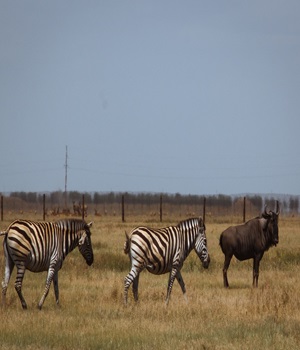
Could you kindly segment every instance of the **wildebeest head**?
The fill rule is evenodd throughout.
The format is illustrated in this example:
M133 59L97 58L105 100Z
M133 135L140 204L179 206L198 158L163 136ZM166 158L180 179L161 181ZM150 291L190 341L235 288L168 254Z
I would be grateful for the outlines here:
M207 248L207 242L205 230L205 225L202 219L200 219L199 226L199 230L198 235L196 239L195 246L195 250L202 263L202 266L207 269L209 266L210 261L210 257Z
M276 212L271 211L267 212L267 206L265 206L265 209L262 215L263 218L267 220L266 229L269 232L272 244L276 246L279 242L278 229L278 217L280 212L278 207L278 211Z
M84 258L86 262L89 266L92 265L93 261L93 252L91 240L91 236L90 227L92 226L92 222L88 223L90 224L86 224L83 232L79 240L79 242L78 247L80 252Z

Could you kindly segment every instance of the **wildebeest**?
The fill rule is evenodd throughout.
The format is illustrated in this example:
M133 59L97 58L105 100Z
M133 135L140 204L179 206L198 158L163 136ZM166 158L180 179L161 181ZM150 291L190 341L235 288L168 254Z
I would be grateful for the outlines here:
M232 226L223 231L220 237L220 245L225 257L223 269L223 275L224 287L229 287L227 276L227 272L233 255L239 260L241 261L253 258L253 286L258 287L259 265L265 251L267 251L272 246L277 245L279 241L278 234L278 222L279 208L276 213L271 211L267 212L267 205L264 211L260 217L253 218L244 224L236 226Z

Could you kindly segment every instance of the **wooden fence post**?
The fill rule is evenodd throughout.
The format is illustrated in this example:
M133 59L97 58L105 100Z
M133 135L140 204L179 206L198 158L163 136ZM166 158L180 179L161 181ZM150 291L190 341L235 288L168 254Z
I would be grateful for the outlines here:
M206 197L204 197L203 200L203 223L205 223L206 209Z
M125 222L125 198L123 197L125 197L123 193L122 198L122 222Z
M160 222L162 222L163 211L162 210L162 193L160 196Z
M279 202L280 201L276 200L276 208L275 212L278 213L279 213L280 209L279 206ZM278 222L279 220L279 215L278 217Z
M45 194L43 194L43 221L45 221L46 213L45 197Z
M82 220L84 220L85 216L85 207L84 209L85 205L85 197L83 193L82 198Z
M3 195L1 195L1 220L2 222L4 218L3 217Z
M243 221L245 224L246 218L246 197L244 197L243 202Z

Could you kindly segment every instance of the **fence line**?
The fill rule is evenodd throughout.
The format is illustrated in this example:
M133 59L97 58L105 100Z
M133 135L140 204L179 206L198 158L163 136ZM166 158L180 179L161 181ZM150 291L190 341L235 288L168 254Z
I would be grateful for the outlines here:
M116 216L121 212L121 219L124 223L127 218L134 217L141 215L151 217L154 221L158 220L161 222L175 216L189 217L202 215L204 222L209 218L221 216L230 216L234 217L238 220L246 221L247 214L253 216L259 215L262 209L255 206L248 200L246 196L236 199L230 204L224 205L224 203L217 206L216 202L209 203L206 196L199 196L198 202L193 198L190 204L184 197L179 197L170 201L170 197L161 194L153 202L153 198L144 197L136 201L132 195L122 194L119 200L110 203L94 204L89 204L89 215L93 215L91 211L94 207L94 215L99 216L111 215ZM74 215L75 216L80 215L83 219L87 215L85 203L86 199L84 194L82 194L82 202L78 204L81 208L81 212L75 212L74 203L73 208L74 212L65 207L62 211L58 207L54 210L47 209L47 195L42 194L42 204L36 204L24 202L17 198L13 198L1 196L0 205L1 221L5 220L3 216L9 212L23 215L25 206L27 211L36 214L42 210L42 218L45 222L47 216L66 215L64 216ZM279 202L275 201L274 211L279 209ZM98 211L98 206L102 206L102 211ZM38 205L43 207L38 210ZM15 209L11 210L12 206ZM182 202L179 200L183 198Z
M121 205L122 209L121 211L122 215L121 220L122 218L122 222L125 222L125 215L126 211L125 208L126 204L125 195L123 194L121 198ZM243 198L243 203L242 214L243 222L246 222L246 209L247 203L245 195ZM163 197L161 193L160 197L159 206L160 222L162 222L163 214ZM206 217L206 197L203 197L203 202L202 206L203 206L202 212L202 216L205 223ZM279 205L278 203L280 202L276 201L275 206L276 210L278 210Z

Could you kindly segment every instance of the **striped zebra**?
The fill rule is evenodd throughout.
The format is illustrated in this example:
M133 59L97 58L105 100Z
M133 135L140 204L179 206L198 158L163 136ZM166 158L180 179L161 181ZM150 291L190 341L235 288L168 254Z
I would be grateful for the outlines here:
M136 302L138 299L138 292L139 274L145 268L151 273L158 275L170 272L167 291L166 304L168 304L175 277L180 285L184 296L186 291L184 282L181 275L180 271L186 258L194 248L201 261L204 268L209 268L210 259L207 248L207 243L205 231L205 226L202 218L193 218L180 222L177 226L173 226L157 229L153 229L146 227L137 227L128 235L125 231L126 239L124 246L124 252L129 255L131 262L131 270L124 280L124 303L127 304L128 290L131 284L133 284L133 295Z
M0 233L0 235L4 235L3 245L5 258L5 273L2 285L2 304L5 305L7 288L15 264L17 269L17 274L15 282L15 287L21 302L23 309L27 309L27 305L21 291L22 287L22 283L26 269L36 272L48 271L46 281L45 289L38 305L39 309L41 309L49 290L52 280L53 280L55 295L57 304L59 304L58 273L62 266L64 260L68 253L78 246L80 251L89 266L93 263L93 254L90 228L92 223L87 224L85 221L77 219L66 219L53 222L35 222L27 220L17 220L11 223L6 231Z

